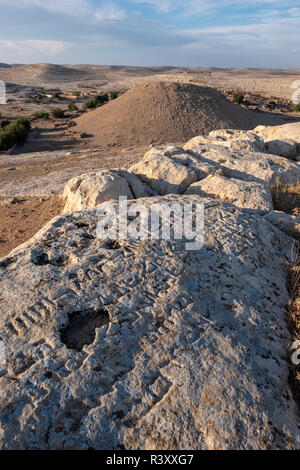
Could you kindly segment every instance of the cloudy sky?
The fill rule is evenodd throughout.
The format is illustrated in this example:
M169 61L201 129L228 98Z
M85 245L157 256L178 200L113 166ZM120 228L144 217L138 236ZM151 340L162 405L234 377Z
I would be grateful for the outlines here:
M252 0L248 3L237 0L115 0L0 0L0 62L15 63L36 63L43 62L77 64L87 63L98 64L204 66L235 67L300 67L300 1L278 0Z

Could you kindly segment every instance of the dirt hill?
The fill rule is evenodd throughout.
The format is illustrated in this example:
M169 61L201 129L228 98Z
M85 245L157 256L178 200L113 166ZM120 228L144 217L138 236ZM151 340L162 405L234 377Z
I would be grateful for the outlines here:
M1 66L1 79L11 83L15 83L33 85L46 85L58 82L69 82L79 80L88 75L83 71L74 69L70 67L51 64L39 64L15 66L5 66L5 64Z
M231 102L214 89L187 84L159 82L139 86L130 90L116 100L109 103L102 107L88 113L77 119L77 130L92 135L92 139L95 144L104 147L112 145L128 146L135 145L146 145L151 143L172 142L181 142L200 134L207 134L212 130L223 128L251 129L260 124L274 124L279 123L273 117L247 110Z

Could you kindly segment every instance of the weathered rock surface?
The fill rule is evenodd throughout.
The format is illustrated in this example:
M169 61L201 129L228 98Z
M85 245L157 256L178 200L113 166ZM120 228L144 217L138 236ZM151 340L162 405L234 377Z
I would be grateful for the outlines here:
M166 151L160 148L154 148L149 151L139 163L130 167L130 171L137 175L149 186L161 195L165 195L171 193L183 193L188 186L199 179L196 168L189 168L185 161L187 156L182 149L178 149L178 153L173 153L168 150ZM181 150L181 154L179 154L179 150Z
M283 141L287 140L291 140L295 142L300 143L300 121L295 123L291 123L278 126L265 126L261 125L256 127L253 131L256 135L260 136L264 141L270 141L278 139Z
M275 140L266 142L265 144L265 148L269 153L285 157L291 159L295 159L298 154L298 144L290 140L282 141L277 139Z
M254 129L253 132L264 140L266 149L268 152L283 156L289 158L295 159L300 153L300 123L291 123L287 124L278 126L259 126Z
M211 131L208 136L197 136L189 141L189 144L193 146L201 144L206 145L212 145L221 146L229 149L236 150L240 150L254 152L263 152L265 149L265 145L263 140L257 135L252 132L239 130L227 129L225 130L221 129L219 130Z
M273 205L271 192L268 186L263 183L241 181L233 178L229 179L219 175L209 175L208 177L198 182L194 183L187 189L186 194L197 194L203 196L209 196L229 202L238 207L244 208L255 209L268 212L273 210Z
M300 241L300 217L295 216L288 214L284 212L274 210L267 214L264 218L284 232Z
M64 205L64 213L89 209L97 207L100 203L119 198L119 196L125 196L129 199L133 199L141 197L145 197L153 195L153 191L139 180L135 175L123 170L107 170L83 175L73 178L66 184L63 195Z
M291 339L285 320L285 306L288 300L284 264L290 255L292 239L265 220L252 212L209 198L176 195L138 201L146 203L205 203L205 244L202 250L187 252L183 241L125 241L106 243L96 238L97 211L75 213L54 219L29 242L18 248L0 263L0 313L1 339L6 345L6 366L1 369L0 388L0 448L7 449L273 449L300 448L299 418L288 381L289 365L285 357Z
M161 146L155 147L148 151L140 162L130 167L128 171L122 170L108 170L79 176L72 179L66 185L63 196L65 202L64 213L81 210L92 209L103 202L125 196L129 199L158 195L177 194L198 194L202 184L192 185L212 175L216 175L214 179L207 180L204 185L210 184L210 193L226 200L235 200L238 207L254 208L266 211L272 210L269 188L277 184L292 185L300 182L300 165L282 157L254 151L255 144L259 147L260 142L256 136L248 131L213 131L206 144L202 143L206 138L197 137L188 142L183 148L172 146ZM210 139L217 139L219 134L220 142L225 142L225 146L210 143ZM243 141L248 150L238 150L233 148ZM228 137L228 141L223 140L223 135ZM226 149L226 142L232 147ZM253 146L251 153L248 149ZM252 197L247 200L250 193Z
M246 181L268 182L272 187L277 182L286 185L290 185L297 184L300 180L300 166L297 162L293 162L282 157L259 152L252 153L239 150L229 150L220 146L212 145L213 146L196 145L189 141L184 146L185 150L193 153L195 158L204 163L211 165L215 164L215 168L219 168L226 177L234 178Z

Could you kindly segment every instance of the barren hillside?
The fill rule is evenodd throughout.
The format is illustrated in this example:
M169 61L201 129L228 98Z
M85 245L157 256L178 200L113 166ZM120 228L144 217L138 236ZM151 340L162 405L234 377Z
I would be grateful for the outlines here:
M211 130L223 128L231 128L250 129L260 124L272 124L276 123L273 117L247 110L235 105L214 89L188 84L157 82L139 86L127 92L116 100L77 119L77 130L93 136L93 142L102 147L113 145L144 145L152 143L169 142L180 142L199 134L206 134Z

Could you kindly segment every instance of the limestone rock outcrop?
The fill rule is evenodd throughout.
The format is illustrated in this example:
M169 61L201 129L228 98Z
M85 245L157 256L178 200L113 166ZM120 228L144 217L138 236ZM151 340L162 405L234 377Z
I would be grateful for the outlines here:
M300 183L300 165L286 158L262 152L262 140L253 133L234 131L218 131L207 138L195 137L182 148L170 145L152 148L140 162L125 170L109 170L80 176L68 181L64 191L64 215L55 218L31 239L0 260L0 449L94 449L201 450L300 449L300 426L299 409L289 382L290 366L289 354L292 339L286 320L286 306L289 300L286 265L291 262L295 238L300 238L299 218L273 210L271 188L277 184L291 185ZM197 205L204 208L204 226L191 219L204 241L193 252L187 249L192 234L183 230L183 237L158 238L153 235L150 222L152 207L161 207L161 218L175 208L169 224L185 220L185 209ZM97 229L109 202L118 214L118 196L127 196L129 206L139 204L136 216L128 212L127 224L138 228L142 204L149 217L142 238L111 236L105 239Z
M291 140L295 142L300 143L300 121L295 123L291 123L278 126L265 126L261 125L256 127L253 131L256 135L260 136L264 141L271 141L276 139L285 141L286 139Z
M291 253L292 239L263 218L250 211L213 199L190 195L170 195L139 200L150 208L152 203L205 204L205 243L200 251L185 251L185 240L124 240L114 244L97 238L96 231L99 216L96 210L78 212L53 219L32 239L0 261L0 322L1 340L5 345L6 362L0 370L0 449L300 449L299 417L288 381L289 371L286 352L291 339L285 319L285 306L289 299L284 265Z
M128 197L128 199L133 199L141 197L146 197L154 194L152 190L141 182L135 175L124 170L106 170L88 174L73 178L66 184L63 195L64 207L64 213L69 213L75 211L85 210L94 208L98 205L109 200L118 199L120 195Z
M274 210L265 215L265 219L270 222L278 228L289 235L298 240L300 240L300 217L294 216L281 211L276 211Z
M208 136L197 136L189 141L189 145L195 146L200 144L209 145L215 145L227 148L233 150L243 150L253 152L263 152L265 149L265 145L263 140L257 135L252 132L239 130L227 129L225 130L221 129L219 130L211 131Z
M155 147L148 151L138 163L132 166L127 170L111 170L101 171L73 178L66 185L63 196L64 200L64 213L81 210L92 209L104 202L125 196L129 199L136 199L149 196L173 194L198 194L202 185L210 184L210 193L227 201L235 201L238 207L253 208L264 211L269 211L273 209L272 202L270 198L270 188L278 184L291 185L300 183L300 165L283 157L260 152L254 151L255 145L260 149L259 141L255 135L248 132L238 131L214 131L204 145L204 137L197 137L187 142L183 148L169 145ZM229 136L228 145L235 141L234 148L208 142L211 138L213 143L218 134L222 136ZM251 147L252 151L235 148L244 139L246 148ZM251 196L247 202L247 195L250 190ZM206 180L209 175L216 178ZM231 190L235 192L235 196L230 195ZM237 198L238 188L242 188ZM220 138L220 142L227 143ZM198 183L205 179L205 183ZM215 182L215 188L212 187Z
M253 131L256 135L263 139L265 143L265 147L268 152L283 156L288 158L295 159L300 153L300 123L292 123L278 126L265 126L261 125L256 127Z
M192 167L190 168L185 163L187 156L181 148L181 153L174 153L167 151L167 152L158 148L149 151L140 162L130 168L130 171L139 176L141 180L161 195L165 195L171 193L183 193L188 186L199 179L197 169Z
M250 181L250 182L238 180L233 178L229 179L219 175L209 175L208 177L189 186L185 194L197 194L203 196L209 196L229 202L238 207L253 209L258 209L261 211L269 212L273 210L273 205L271 192L267 184Z

